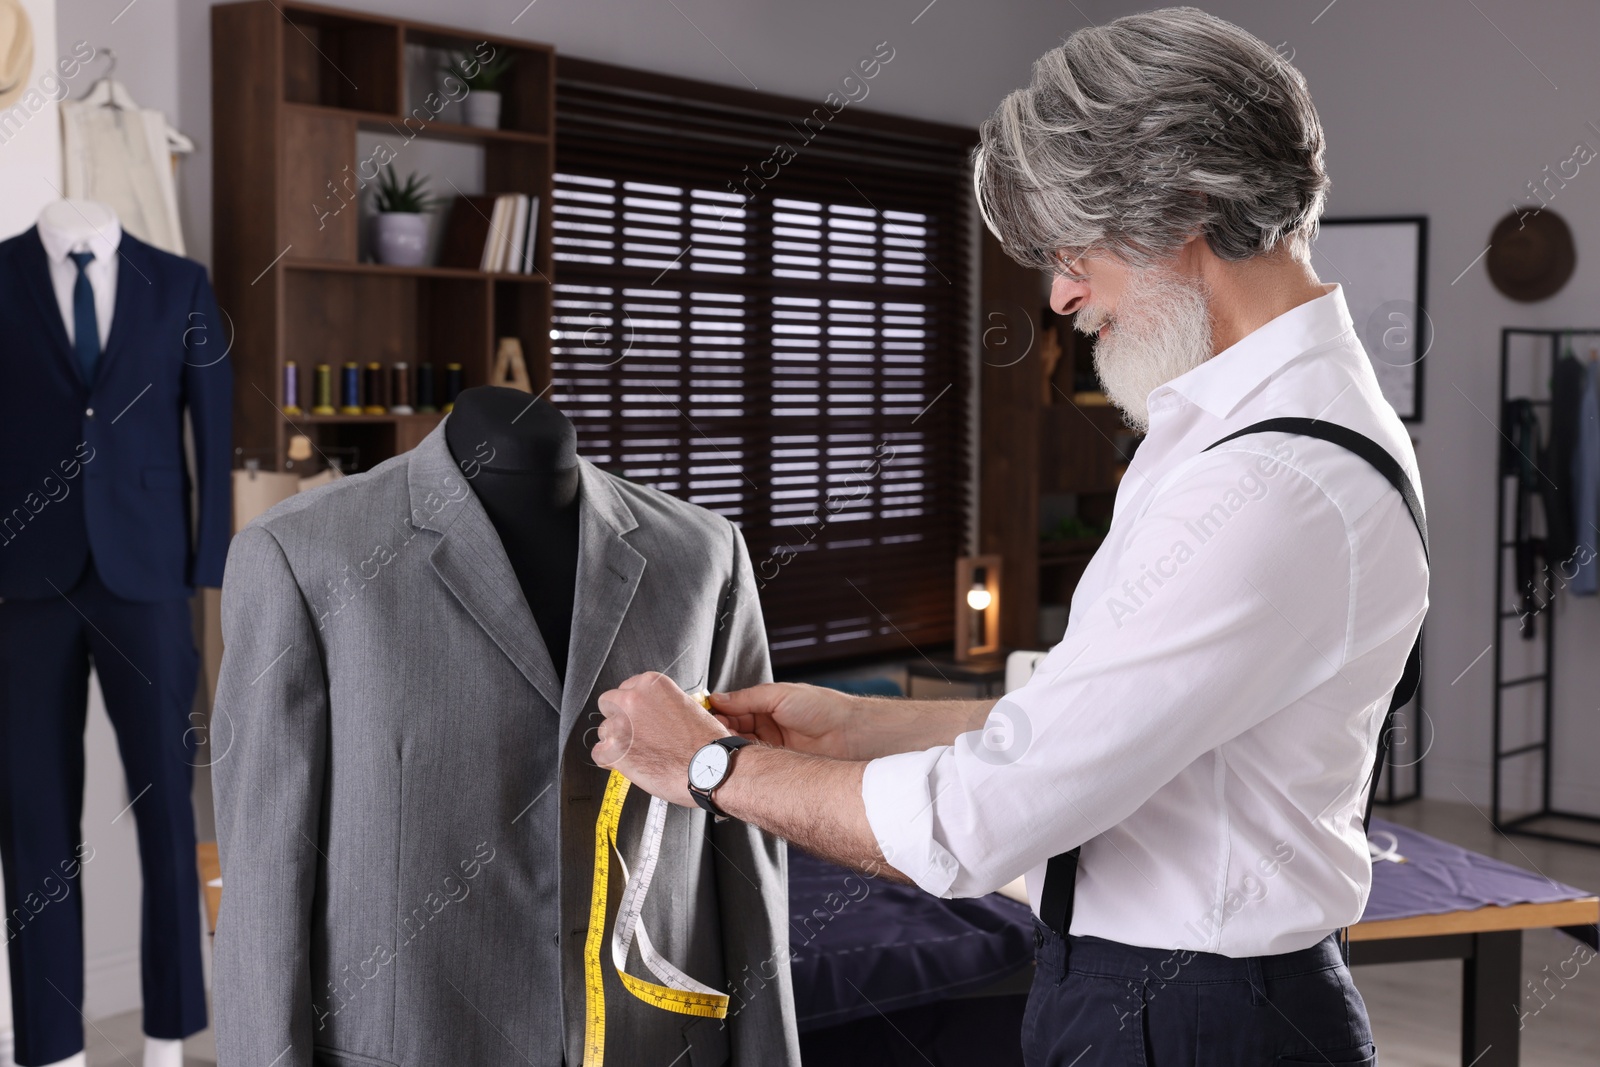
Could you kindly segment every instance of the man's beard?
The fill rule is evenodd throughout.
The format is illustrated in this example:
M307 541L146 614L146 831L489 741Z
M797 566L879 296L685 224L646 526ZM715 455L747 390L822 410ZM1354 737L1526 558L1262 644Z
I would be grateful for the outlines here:
M1208 289L1202 281L1188 279L1162 266L1133 271L1114 315L1090 303L1074 316L1074 329L1093 337L1108 320L1112 324L1104 337L1096 340L1093 351L1094 365L1108 399L1120 409L1129 425L1142 434L1149 430L1148 395L1155 389L1202 364L1214 354L1211 321L1207 301Z

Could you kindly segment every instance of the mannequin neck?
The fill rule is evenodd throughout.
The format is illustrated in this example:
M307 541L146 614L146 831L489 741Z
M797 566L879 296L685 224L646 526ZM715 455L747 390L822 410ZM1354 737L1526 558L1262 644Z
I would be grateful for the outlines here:
M460 393L445 426L447 446L491 514L503 508L563 513L577 501L580 473L574 426L553 405L517 390L494 387L480 387Z
M98 238L115 247L119 242L121 234L120 222L112 209L96 201L68 199L53 201L42 210L37 222L40 232L49 232L60 242L75 250L87 245L93 239Z

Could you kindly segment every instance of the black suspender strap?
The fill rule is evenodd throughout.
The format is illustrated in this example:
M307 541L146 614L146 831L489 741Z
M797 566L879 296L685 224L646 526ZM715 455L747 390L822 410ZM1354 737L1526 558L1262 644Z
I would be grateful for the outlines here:
M1361 433L1339 425L1308 418L1282 417L1256 423L1221 438L1203 451L1208 451L1241 436L1270 432L1281 432L1325 440L1358 455L1383 475L1401 496L1422 539L1425 559L1429 548L1426 521L1417 492L1399 462L1379 444ZM1048 862L1040 903L1041 921L1063 939L1069 932L1074 907L1075 885L1081 847L1053 856ZM1393 714L1412 699L1420 679L1421 634L1420 629L1390 702L1378 740L1375 764L1369 778L1364 828L1369 825L1379 775L1386 759Z

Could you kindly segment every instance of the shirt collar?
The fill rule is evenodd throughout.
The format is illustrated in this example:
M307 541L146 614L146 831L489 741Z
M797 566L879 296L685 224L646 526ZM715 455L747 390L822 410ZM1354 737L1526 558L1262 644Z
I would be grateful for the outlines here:
M1163 406L1153 401L1170 389L1219 419L1228 417L1244 397L1288 363L1311 350L1338 338L1353 327L1342 287L1336 283L1331 291L1282 313L1199 366L1179 376L1152 393L1152 409Z
M39 237L50 260L57 263L65 262L69 252L81 250L92 251L99 262L109 262L117 254L122 236L122 230L118 221L113 218L109 223L90 231L87 237L74 240L75 235L43 224L37 226Z

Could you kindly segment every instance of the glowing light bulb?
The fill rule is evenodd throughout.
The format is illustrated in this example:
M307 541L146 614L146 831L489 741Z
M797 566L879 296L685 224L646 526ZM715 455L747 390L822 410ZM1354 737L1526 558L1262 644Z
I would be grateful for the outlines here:
M980 583L974 583L967 593L966 600L969 607L976 611L986 611L992 603L992 594Z

